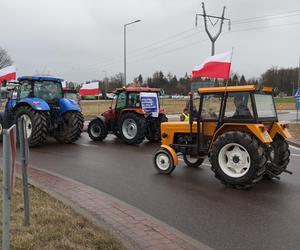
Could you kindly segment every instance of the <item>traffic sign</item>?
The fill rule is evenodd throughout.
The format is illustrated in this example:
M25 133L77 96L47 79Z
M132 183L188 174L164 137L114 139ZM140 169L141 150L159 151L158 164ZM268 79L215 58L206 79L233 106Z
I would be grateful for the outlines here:
M300 98L300 88L298 88L295 92L294 97L296 98Z

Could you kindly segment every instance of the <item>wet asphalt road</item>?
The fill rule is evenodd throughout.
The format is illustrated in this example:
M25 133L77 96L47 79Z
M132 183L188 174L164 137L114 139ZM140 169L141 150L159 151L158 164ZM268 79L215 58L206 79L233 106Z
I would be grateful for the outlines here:
M181 160L180 165L170 176L157 175L152 163L152 155L160 144L145 143L138 146L131 146L125 145L113 136L101 143L95 143L89 140L87 134L83 133L81 138L75 145L61 145L50 139L48 144L39 148L31 149L30 156L30 161L32 165L69 177L98 189L118 198L136 207L174 227L192 237L215 249L300 249L300 151L291 147L292 155L289 170L293 171L294 175L283 174L280 181L262 181L249 191L243 191L226 188L215 179L206 161L205 166L198 169L186 168Z

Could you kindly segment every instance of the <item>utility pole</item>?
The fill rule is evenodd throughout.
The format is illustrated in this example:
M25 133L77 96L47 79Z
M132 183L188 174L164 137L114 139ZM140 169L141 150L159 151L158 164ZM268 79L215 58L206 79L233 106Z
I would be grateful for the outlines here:
M220 18L219 16L207 15L206 12L204 2L202 2L202 6L203 12L202 14L196 14L196 18L195 16L196 22L196 27L198 24L198 16L202 16L204 19L205 30L212 44L211 53L212 57L215 53L215 43L222 31L224 20L228 21L229 25L229 29L230 31L231 24L231 20L227 18L223 17L225 16L225 7L224 5L222 15ZM218 32L213 36L209 30L208 27L207 23L208 19L212 26L215 26L221 20Z

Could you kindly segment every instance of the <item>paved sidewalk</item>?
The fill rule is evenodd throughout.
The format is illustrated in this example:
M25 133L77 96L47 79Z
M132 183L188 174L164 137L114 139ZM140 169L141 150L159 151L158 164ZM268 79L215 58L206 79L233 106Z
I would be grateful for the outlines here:
M157 250L176 249L209 249L207 246L191 238L135 208L98 190L78 182L59 175L35 168L31 167L28 170L29 180L31 184L43 190L72 207L77 211L104 229L109 231L129 249L153 249Z

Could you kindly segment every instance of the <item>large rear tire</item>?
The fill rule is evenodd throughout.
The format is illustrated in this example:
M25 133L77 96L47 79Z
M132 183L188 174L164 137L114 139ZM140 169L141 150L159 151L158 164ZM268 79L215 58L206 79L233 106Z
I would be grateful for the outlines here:
M108 133L104 123L98 118L96 118L89 123L87 132L88 132L89 137L94 141L101 141L105 139Z
M246 189L251 187L261 180L265 170L266 157L262 146L256 138L244 132L227 132L217 138L217 140L213 143L210 157L210 161L212 166L211 168L217 178L224 184L231 187L241 189Z
M286 170L288 163L289 165L290 157L290 152L288 143L279 135L277 135L273 140L271 147L272 149L269 155L269 162L267 162L266 167L266 171L265 175L267 179L271 179L275 177L275 176L279 176L284 170Z
M143 141L145 137L146 127L146 121L144 117L136 114L134 113L125 113L121 118L119 124L119 130L123 141L128 144L139 144Z
M148 131L146 138L151 142L157 142L161 140L161 131L160 127L162 122L168 122L168 119L165 114L161 114L157 119L156 121L155 121L157 125L155 125L153 130Z
M63 123L62 130L57 132L56 136L55 134L55 139L60 143L65 143L67 144L75 142L80 136L83 130L84 120L83 116L80 112L76 111L70 111L63 114Z
M36 147L41 145L45 143L47 135L48 130L47 127L47 120L46 116L43 112L34 110L30 107L26 106L21 106L16 110L14 119L14 123L18 125L18 118L23 117L25 124L28 141L29 146L32 147Z

